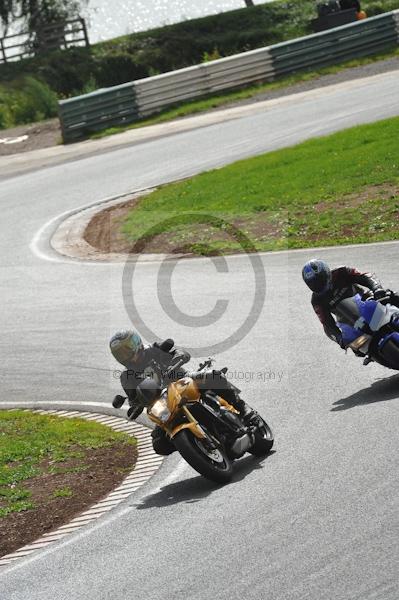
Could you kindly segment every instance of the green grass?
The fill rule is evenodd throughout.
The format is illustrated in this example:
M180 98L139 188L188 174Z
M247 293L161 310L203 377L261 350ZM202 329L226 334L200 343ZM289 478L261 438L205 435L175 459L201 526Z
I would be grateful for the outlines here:
M53 497L56 498L69 498L73 496L73 491L67 485L66 487L58 489L53 492Z
M16 513L21 512L35 508L35 505L31 502L21 501L19 502L9 502L7 506L4 507L0 507L0 518L5 517L12 513Z
M0 411L0 517L11 513L34 508L29 499L31 493L20 484L46 473L58 473L61 469L60 463L73 459L78 460L84 458L87 450L108 447L118 443L133 445L137 442L132 438L117 432L103 425L79 419L70 419L22 411ZM69 473L71 469L85 469L85 465L77 465L64 471Z
M161 251L172 247L200 254L208 254L249 250L268 250L396 239L399 234L399 117L357 127L325 137L314 139L296 146L238 162L223 168L204 173L191 179L163 187L141 200L122 224L122 233L132 242L140 241L139 249L145 252L152 237L163 235Z
M399 56L399 47L391 51L349 61L317 70L301 72L282 78L272 82L253 85L237 91L231 91L197 100L186 102L167 109L151 117L129 125L109 128L91 135L91 139L99 139L129 130L157 124L205 112L215 108L224 107L242 100L250 99L265 93L285 88L292 85L317 79L323 76L336 73L351 68L370 64L379 61Z

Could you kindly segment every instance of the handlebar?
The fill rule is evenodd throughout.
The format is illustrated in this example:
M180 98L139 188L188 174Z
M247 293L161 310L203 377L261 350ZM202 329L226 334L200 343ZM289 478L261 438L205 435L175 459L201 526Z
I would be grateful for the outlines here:
M207 369L208 368L212 367L212 364L215 362L214 359L210 358L209 358L203 362L199 364L199 368L198 371L202 371Z
M374 301L382 303L388 302L391 298L391 294L388 294L388 295L378 298L379 299L374 298L373 297Z
M181 368L183 365L189 361L189 358L185 357L180 357L175 361L177 362L171 364L168 368L166 372L166 376L169 376L172 372L177 370Z

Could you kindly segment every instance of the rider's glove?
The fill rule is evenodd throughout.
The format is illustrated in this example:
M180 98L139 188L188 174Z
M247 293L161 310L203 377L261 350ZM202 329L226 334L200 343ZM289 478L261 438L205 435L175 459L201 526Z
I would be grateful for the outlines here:
M190 353L183 349L179 349L176 353L176 357L177 356L179 360L183 361L183 364L185 364L191 360L191 356Z
M174 340L170 338L169 338L160 343L155 342L153 345L154 347L158 348L164 352L170 352L172 349L174 345Z
M374 299L377 301L387 296L388 294L389 293L385 290L381 288L380 288L374 291Z

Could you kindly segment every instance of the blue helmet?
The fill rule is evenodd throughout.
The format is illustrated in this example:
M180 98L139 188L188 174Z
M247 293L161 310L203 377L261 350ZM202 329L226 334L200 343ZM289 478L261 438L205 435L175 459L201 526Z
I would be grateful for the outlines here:
M312 259L305 264L302 270L302 276L304 281L313 292L317 294L324 294L331 286L332 276L330 267L328 265L325 261L317 259Z

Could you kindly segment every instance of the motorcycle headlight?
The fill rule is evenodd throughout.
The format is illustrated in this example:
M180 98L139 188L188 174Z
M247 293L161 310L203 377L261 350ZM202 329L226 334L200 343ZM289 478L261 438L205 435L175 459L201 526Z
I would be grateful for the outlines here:
M167 401L167 397L162 397L154 403L151 408L150 413L155 417L165 423L170 417L171 413L168 407Z

